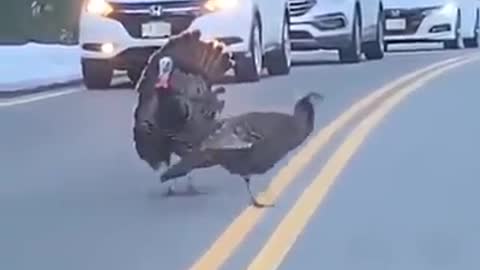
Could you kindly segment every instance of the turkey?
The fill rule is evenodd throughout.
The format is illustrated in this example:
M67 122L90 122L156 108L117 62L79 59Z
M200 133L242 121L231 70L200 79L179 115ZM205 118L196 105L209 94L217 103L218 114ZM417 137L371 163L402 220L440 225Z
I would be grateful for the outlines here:
M313 130L315 113L314 105L318 101L323 100L323 96L313 92L296 101L292 115L274 112L252 112L221 120L217 128L199 147L194 149L162 174L161 181L165 182L186 175L201 164L212 166L219 165L232 174L241 176L244 180L253 205L257 207L266 207L274 205L260 203L254 196L250 186L250 180L253 175L263 174L273 168L275 164L306 140Z
M163 47L152 54L147 63L135 88L138 93L138 98L134 113L133 139L136 151L140 159L144 161L155 171L159 170L163 165L170 166L172 155L183 156L195 146L202 142L216 127L217 123L216 118L223 108L224 102L217 97L226 91L223 87L212 89L213 83L222 77L234 64L231 59L231 55L225 52L223 44L215 42L205 42L200 40L200 32L196 30L189 32L185 32L170 39ZM168 192L173 192L172 185Z

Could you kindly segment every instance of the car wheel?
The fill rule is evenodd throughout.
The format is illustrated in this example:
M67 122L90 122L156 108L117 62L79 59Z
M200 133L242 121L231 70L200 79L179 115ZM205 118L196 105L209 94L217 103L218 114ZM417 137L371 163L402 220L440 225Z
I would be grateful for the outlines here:
M237 80L242 81L258 81L260 78L261 72L263 68L263 53L260 26L258 19L255 19L252 25L251 38L250 37L249 52L250 56L241 55L237 55L236 59L236 64L234 69Z
M448 40L444 41L444 48L447 49L458 49L462 48L463 42L463 40L461 36L461 19L460 14L458 14L456 19L455 30L455 38L452 40Z
M378 17L377 28L376 40L374 41L369 42L365 43L364 47L364 51L365 55L368 60L375 60L382 59L384 56L385 47L384 40L384 15L382 10L380 9Z
M362 52L361 45L361 28L358 11L357 10L354 14L352 32L351 44L347 47L339 50L339 57L341 62L348 63L355 63L360 61Z
M291 44L289 36L289 26L287 14L285 15L283 24L282 29L282 42L280 48L273 51L268 54L265 61L266 67L270 75L284 75L289 74L291 66Z
M113 68L108 60L85 59L81 59L81 63L83 79L85 85L87 89L102 89L109 88L113 77Z
M478 10L477 11L474 29L474 38L468 38L464 40L465 47L470 48L478 48L480 44L480 14Z

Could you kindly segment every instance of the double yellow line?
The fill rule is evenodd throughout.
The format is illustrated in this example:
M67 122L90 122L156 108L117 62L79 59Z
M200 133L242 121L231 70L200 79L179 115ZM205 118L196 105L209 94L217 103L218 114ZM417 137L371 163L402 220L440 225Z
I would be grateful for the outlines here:
M410 94L431 80L452 69L470 62L477 60L478 56L472 54L468 56L452 58L432 65L407 75L370 94L356 103L332 122L309 141L272 180L267 190L275 202L295 178L327 144L333 136L354 120L356 116L366 112L373 107L377 107L368 116L363 119L349 135L344 142L327 162L313 182L308 186L292 208L277 227L264 246L248 267L249 270L270 270L277 269L292 246L325 196L337 177L367 136L384 117L398 104ZM243 211L227 228L205 253L190 269L195 270L218 270L227 261L264 215L268 209L259 209L250 206Z

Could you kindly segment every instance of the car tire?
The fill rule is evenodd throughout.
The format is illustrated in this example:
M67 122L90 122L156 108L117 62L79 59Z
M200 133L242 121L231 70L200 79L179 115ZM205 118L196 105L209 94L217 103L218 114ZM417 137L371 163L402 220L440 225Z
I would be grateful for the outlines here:
M282 28L282 40L280 48L268 53L266 57L265 63L267 70L270 75L285 75L289 74L291 67L291 46L289 34L289 27L288 14L286 13L284 17L284 20Z
M358 11L355 11L353 21L352 34L351 43L348 47L339 49L339 58L342 63L355 63L360 62L362 53L361 38L361 28Z
M109 88L113 77L113 69L109 61L107 60L86 59L82 59L81 62L82 71L83 79L85 85L87 89L104 89Z
M480 44L480 13L477 9L476 19L475 21L474 34L474 38L468 38L464 39L464 44L466 48L478 48Z
M444 41L444 49L461 49L463 46L463 40L461 36L461 19L460 14L458 14L456 19L455 30L455 38L452 40L448 40Z
M384 40L384 14L382 9L380 9L378 17L376 38L375 41L366 42L364 45L364 49L365 57L369 60L378 60L384 58L385 45Z
M263 68L263 53L261 32L260 23L257 18L253 20L250 38L249 46L249 50L250 58L242 54L237 55L235 60L236 64L234 68L235 74L237 81L243 82L246 81L252 82L260 80L261 72Z

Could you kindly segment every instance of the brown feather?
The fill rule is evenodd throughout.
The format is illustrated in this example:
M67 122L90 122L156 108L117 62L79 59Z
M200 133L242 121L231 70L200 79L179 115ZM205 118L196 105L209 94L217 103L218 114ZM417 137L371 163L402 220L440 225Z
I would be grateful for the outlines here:
M210 41L208 42L200 40L201 34L199 30L194 30L192 31L184 32L171 38L164 47L158 50L155 54L155 56L170 56L173 60L178 68L184 72L200 75L207 81L211 83L218 81L234 64L231 54L225 51L225 44L215 41Z
M210 126L214 124L216 115L222 110L224 105L223 101L218 100L217 93L212 92L211 85L223 76L225 72L233 66L230 53L225 52L225 46L221 43L200 41L200 31L194 31L184 32L176 36L171 37L165 45L150 56L136 87L139 94L137 106L135 110L135 119L134 138L136 150L140 158L144 160L156 171L162 164L169 165L171 153L181 154L185 145L202 141L204 136L208 136ZM165 56L172 58L174 65L174 70L171 76L171 87L175 94L182 98L189 106L192 117L183 124L175 131L174 138L162 132L162 127L167 124L167 119L158 120L154 115L171 115L173 112L172 108L167 109L167 96L160 96L158 91L154 90L159 71L158 61ZM155 127L153 133L149 132L144 121L150 122ZM159 112L159 110L168 110L168 112Z

